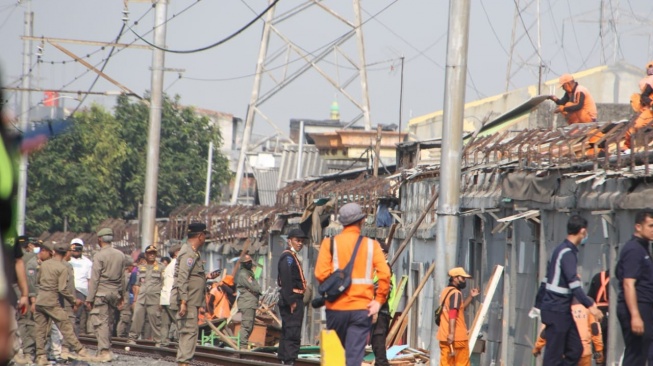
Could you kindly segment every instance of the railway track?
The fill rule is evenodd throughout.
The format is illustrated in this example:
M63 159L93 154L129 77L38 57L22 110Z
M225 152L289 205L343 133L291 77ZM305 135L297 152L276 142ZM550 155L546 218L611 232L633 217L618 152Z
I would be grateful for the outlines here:
M203 364L223 366L238 365L266 366L281 364L275 355L266 353L246 351L239 351L217 347L199 346L198 344L192 364ZM158 357L174 360L176 355L178 346L175 342L163 347L156 347L154 342L150 341L137 341L137 344L129 344L125 338L112 338L112 352L136 356L146 355L149 357ZM320 365L319 361L314 360L298 359L294 364L298 366L309 366ZM98 341L93 337L80 337L79 339L82 344L95 347ZM130 347L130 352L125 351L125 347Z

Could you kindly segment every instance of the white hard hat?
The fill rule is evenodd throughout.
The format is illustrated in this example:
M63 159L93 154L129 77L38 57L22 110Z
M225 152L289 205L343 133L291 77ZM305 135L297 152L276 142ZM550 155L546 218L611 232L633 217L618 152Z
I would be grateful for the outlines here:
M71 242L70 244L72 245L77 244L82 245L83 247L84 243L83 240L79 238L74 238Z

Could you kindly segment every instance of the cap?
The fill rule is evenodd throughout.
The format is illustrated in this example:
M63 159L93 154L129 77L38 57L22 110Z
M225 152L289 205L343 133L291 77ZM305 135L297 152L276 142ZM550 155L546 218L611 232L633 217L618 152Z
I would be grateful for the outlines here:
M293 229L287 234L288 238L308 238L308 236L300 229Z
M58 252L66 252L71 250L70 246L71 245L64 242L59 242L55 244L53 249Z
M455 277L459 276L467 278L471 278L472 276L467 273L462 267L456 267L449 270L448 275L451 277Z
M113 230L110 228L102 228L97 232L97 236L99 237L106 236L113 236Z
M181 249L181 245L179 244L175 244L170 247L168 252L171 256L175 253L179 251Z
M29 238L26 236L22 235L17 237L16 242L22 247L23 247L29 244Z
M563 74L559 79L559 83L560 87L569 82L575 81L572 75L570 74Z
M82 239L80 238L75 238L73 239L72 240L70 244L72 244L70 245L77 244L83 246L84 246L84 243Z
M153 245L149 245L150 246L146 247L145 253L146 251L146 253L151 252L158 252L158 251L157 247Z
M39 240L37 243L38 246L42 248L44 248L50 251L52 251L54 250L54 246L53 246L52 242L44 242Z
M234 284L234 280L233 276L229 275L225 275L225 276L222 281L223 282L229 285L229 286L233 286Z
M240 262L242 263L251 262L252 260L251 256L246 254L246 255L241 258Z
M196 222L197 223L192 223L188 225L188 234L195 233L200 233L205 232L203 233L208 233L206 229L206 225L204 223Z
M361 206L354 202L343 205L339 211L339 221L343 226L347 226L357 222L361 220L367 216L366 214L362 212Z

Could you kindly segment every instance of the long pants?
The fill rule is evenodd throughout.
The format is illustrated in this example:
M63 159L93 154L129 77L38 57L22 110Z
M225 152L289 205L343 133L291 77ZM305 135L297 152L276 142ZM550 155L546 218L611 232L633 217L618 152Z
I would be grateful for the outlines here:
M21 314L18 320L18 330L20 337L22 345L23 355L35 355L34 325L34 315L30 308L26 314Z
M330 310L326 309L326 321L327 329L335 331L339 338L345 350L346 362L346 366L360 366L365 355L364 353L371 327L371 317L369 317L366 310L349 310L345 311L337 310Z
M132 310L130 305L125 304L122 310L119 311L119 319L117 325L117 329L116 331L117 337L127 338L129 336L129 332L131 327L132 319Z
M20 339L18 332L18 323L16 317L17 311L15 306L10 306L10 318L9 322L10 328L8 341L12 342L12 348L8 359L13 358L19 352L21 348Z
M375 356L375 366L390 366L386 353L386 338L388 333L390 320L390 313L380 312L378 315L376 323L372 327L371 345Z
M243 349L247 348L249 338L253 329L254 325L256 309L246 308L244 309L239 309L242 314L242 318L240 326L239 337L239 348Z
M637 118L633 125L629 127L624 136L625 141L625 145L628 149L633 147L632 139L632 135L634 135L637 131L646 126L653 121L653 111L647 108L645 108L640 114ZM636 148L639 145L634 144Z
M85 306L80 306L77 310L75 315L76 319L75 326L75 333L79 336L80 334L83 335L89 334L88 317L88 311ZM77 290L75 293L77 299L81 299L85 303L86 297L84 294Z
M179 334L179 340L176 361L178 363L189 363L192 359L194 355L197 343L199 330L198 321L198 307L192 306L187 306L187 313L182 317L177 314L177 326Z
M70 344L72 350L76 352L82 349L83 347L77 338L74 333L73 326L67 313L60 306L42 306L36 305L36 312L34 316L36 330L46 330L50 321L53 321L62 334L64 339ZM46 355L45 346L47 333L44 331L35 331L36 349L36 357Z
M113 328L113 322L114 314L117 309L117 302L118 300L116 295L108 295L104 296L97 296L94 301L92 310L89 312L90 318L98 344L97 349L99 354L103 351L110 351L111 345L111 332Z
M171 340L175 340L177 337L176 335L177 331L175 315L173 310L171 310L169 305L162 305L161 316L161 326L160 330L161 338L160 343L165 344Z
M143 329L146 317L150 325L152 337L156 343L161 342L161 335L160 330L161 326L161 311L158 304L156 305L144 305L136 303L134 307L131 326L129 334L129 340L137 340Z
M470 366L469 352L469 348L468 341L454 341L451 346L446 342L440 342L440 366Z
M577 365L583 353L583 347L577 327L570 310L566 312L554 312L545 310L541 310L542 323L546 325L545 334L547 345L545 349L543 360L543 364L549 366Z
M585 355L587 356L582 356L578 363L578 366L592 366L592 355Z
M298 355L301 343L301 328L304 315L304 307L303 302L300 301L298 305L291 314L290 310L290 306L279 306L282 323L282 332L278 350L278 359L286 362L296 360Z
M622 364L629 366L645 366L647 361L650 346L653 339L653 304L649 303L638 303L640 314L644 323L644 335L635 335L631 330L631 316L625 302L618 302L617 310L617 314L621 327L624 339L625 348L623 360Z
M62 354L62 345L63 337L60 331L56 325L52 322L50 322L49 332L48 330L46 333L49 337L46 341L46 350L50 349L49 352L46 352L51 359L60 359Z

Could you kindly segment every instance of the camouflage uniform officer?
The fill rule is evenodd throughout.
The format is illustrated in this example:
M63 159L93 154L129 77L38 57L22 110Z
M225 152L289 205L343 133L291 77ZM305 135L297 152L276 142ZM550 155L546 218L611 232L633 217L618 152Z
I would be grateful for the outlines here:
M132 323L129 336L129 342L134 344L143 329L146 315L150 325L153 338L157 343L157 347L161 339L160 331L161 325L161 310L159 305L162 286L164 267L156 261L157 249L154 245L150 245L145 250L147 264L139 266L137 282L133 285L134 299L134 307L132 319Z
M86 350L75 336L73 326L68 315L60 305L59 296L74 307L82 304L70 291L68 284L69 278L68 270L64 260L66 253L71 249L67 243L57 243L54 247L55 253L53 258L42 263L38 276L38 293L36 303L36 311L34 315L35 325L39 331L35 332L37 365L49 365L46 355L45 346L47 333L41 330L47 329L50 321L54 322L60 330L64 338L78 354L80 359L88 359L89 355Z
M257 281L252 270L253 264L252 258L247 254L241 259L240 268L236 280L236 286L239 292L239 296L237 302L238 308L242 315L241 327L239 333L240 343L239 347L243 349L247 347L249 338L254 327L255 315L258 305L258 300L261 293L261 286Z
M171 294L170 304L172 310L177 310L177 326L179 338L179 343L176 360L179 366L187 366L194 356L198 335L198 311L204 312L206 283L207 277L203 262L200 257L199 249L204 245L207 236L206 225L202 223L191 223L188 227L188 239L179 252L175 266L175 278Z
M113 239L113 230L109 228L102 228L97 234L100 251L95 254L93 260L92 273L86 301L87 309L91 318L91 322L98 342L98 354L96 360L100 362L110 362L112 358L110 350L111 346L111 333L113 326L111 319L119 306L123 301L124 271L124 254L111 246Z

